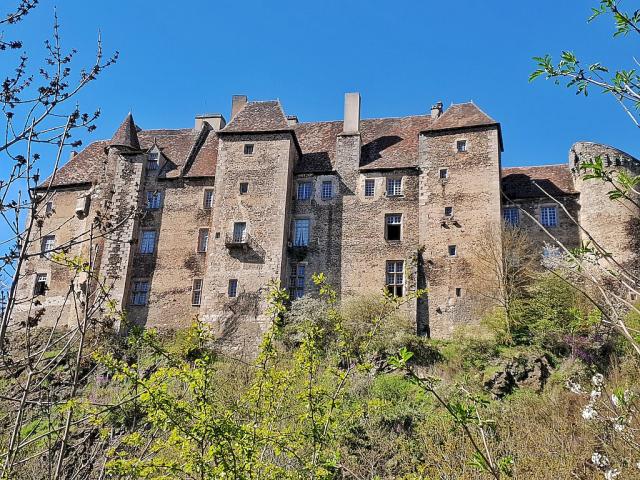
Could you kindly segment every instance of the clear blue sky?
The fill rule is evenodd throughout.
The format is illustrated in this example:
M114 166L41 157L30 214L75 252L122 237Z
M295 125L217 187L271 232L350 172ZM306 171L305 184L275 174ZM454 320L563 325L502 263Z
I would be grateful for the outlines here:
M280 98L287 114L297 114L301 121L342 119L343 92L359 91L363 97L362 114L364 118L424 113L439 99L446 105L471 100L502 124L505 147L503 161L506 166L565 162L570 144L581 139L611 144L637 156L640 152L635 143L637 131L613 99L594 92L586 99L548 81L528 82L527 77L534 68L531 56L571 49L586 61L601 61L612 66L631 67L635 37L614 40L612 23L603 18L590 25L585 21L596 1L543 0L524 2L502 0L396 1L355 0L295 1L227 1L41 0L41 7L22 25L28 45L39 46L51 24L51 11L57 6L65 44L78 49L80 61L91 62L98 29L102 32L105 51L120 50L120 59L80 100L87 111L99 106L104 113L95 132L85 140L109 138L130 109L142 128L191 128L195 113L222 112L228 119L232 94L247 94L251 100Z

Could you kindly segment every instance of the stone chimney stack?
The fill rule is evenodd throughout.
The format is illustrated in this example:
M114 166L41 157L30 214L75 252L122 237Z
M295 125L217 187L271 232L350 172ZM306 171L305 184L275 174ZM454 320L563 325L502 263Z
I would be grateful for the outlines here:
M344 113L343 134L359 134L360 114L360 109L361 99L359 93L354 92L352 93L346 93L345 96Z
M443 102L439 100L436 104L431 107L431 118L433 119L437 119L443 112Z
M195 120L195 131L201 131L202 127L205 122L211 126L214 131L218 131L222 129L226 124L225 118L221 114L217 113L208 113L196 115Z
M298 117L294 115L287 115L286 119L289 126L293 126L299 123Z
M248 100L246 95L233 95L232 98L232 104L231 119L233 119L238 112L245 106Z

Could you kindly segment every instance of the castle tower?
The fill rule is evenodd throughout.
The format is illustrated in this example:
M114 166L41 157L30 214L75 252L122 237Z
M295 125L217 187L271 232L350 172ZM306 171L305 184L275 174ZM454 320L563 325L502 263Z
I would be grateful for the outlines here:
M580 225L621 264L637 273L640 269L639 257L640 251L640 210L629 200L610 200L608 193L615 189L611 183L596 179L583 180L583 175L590 171L581 166L585 163L594 162L597 158L601 158L605 171L613 173L614 179L616 172L626 172L632 175L640 175L640 162L629 154L610 146L589 142L577 142L571 148L569 154L569 165L573 174L576 190L580 192ZM583 231L581 235L581 242L589 241L588 237ZM634 198L637 204L640 198L635 194Z
M235 96L233 101L232 118L227 126L218 132L219 142L215 181L216 186L212 217L212 231L207 256L207 270L204 280L202 311L202 319L213 324L219 335L231 350L248 351L255 347L270 324L266 314L265 293L270 280L284 281L284 268L286 264L286 240L288 235L293 165L298 157L299 149L294 131L290 127L278 101L250 102L244 97Z

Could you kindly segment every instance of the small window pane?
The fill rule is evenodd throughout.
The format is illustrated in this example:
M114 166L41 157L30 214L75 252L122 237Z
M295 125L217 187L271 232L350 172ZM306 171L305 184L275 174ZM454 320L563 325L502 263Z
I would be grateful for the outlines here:
M506 223L515 226L519 224L519 207L505 207L503 210L503 218Z
M448 252L449 256L456 256L457 254L457 249L456 245L449 245L448 248Z
M156 232L151 230L146 230L142 232L142 237L140 245L140 253L146 254L150 254L154 252L155 248Z
M449 217L453 216L453 207L448 206L450 207L445 207L444 211L444 215L447 217Z
M459 152L466 152L467 150L467 144L466 140L458 140L456 144L458 153Z
M41 256L44 257L49 257L51 253L55 246L55 236L53 235L44 236L41 245Z
M53 203L54 202L50 201L46 203L45 210L45 214L51 214L53 211Z
M148 281L134 281L132 291L132 305L146 305L147 301L149 286Z
M159 165L159 153L155 152L152 152L148 154L147 170L157 170Z
M252 144L245 144L244 147L244 154L247 155L252 155L254 152L254 145Z
M440 179L444 179L448 178L448 169L446 168L441 168L439 171L439 177Z
M246 241L246 223L244 222L236 222L234 224L233 237L233 241L236 243L240 243Z
M543 226L548 227L553 227L557 226L557 210L555 206L550 207L542 207L540 214L540 221Z
M386 274L385 285L388 293L394 296L403 296L404 278L404 261L386 261Z
M402 180L397 178L391 178L387 179L387 196L397 196L401 195L402 191L401 186L402 188Z
M333 197L333 183L330 181L323 181L322 183L321 198L327 200L325 199L329 199Z
M198 240L198 252L203 253L207 251L209 234L209 230L207 229L199 229Z
M34 286L34 295L38 296L39 295L45 295L48 287L47 284L47 274L41 273L36 275L36 278Z
M304 296L305 278L306 265L299 263L293 263L291 266L289 282L289 288L290 298L293 300L300 298Z
M248 193L248 182L241 182L240 185L240 194L244 194Z
M214 191L211 189L206 189L204 192L204 197L203 206L205 209L212 208L213 204L214 195Z
M197 306L201 305L202 293L202 286L203 280L201 279L194 279L193 281L192 296L192 305Z
M147 207L146 205L147 210L159 209L161 204L162 193L157 191L155 192L147 192Z
M402 214L390 214L385 216L385 232L386 240L391 241L397 241L401 240L402 218Z
M364 191L365 197L373 197L375 194L375 180L371 179L366 179L365 182L365 189Z
M310 223L310 219L296 219L294 223L294 238L293 245L299 247L306 247L309 243Z
M237 296L237 289L238 283L237 279L231 279L229 280L228 289L228 296L232 298Z
M312 183L310 182L300 182L298 183L297 194L297 199L300 200L308 200L311 198L312 188Z

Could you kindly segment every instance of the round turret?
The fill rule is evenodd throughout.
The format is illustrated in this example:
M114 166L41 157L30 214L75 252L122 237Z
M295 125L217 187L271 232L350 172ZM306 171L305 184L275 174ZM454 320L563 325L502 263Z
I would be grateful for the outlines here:
M598 179L583 179L584 175L590 173L592 169L584 168L584 164L595 162L600 158L605 171L611 173L614 179L622 171L634 176L640 174L640 162L630 155L618 149L605 145L589 142L578 142L573 145L569 153L569 163L574 177L575 187L580 194L580 224L590 235L620 263L635 271L639 271L640 235L640 195L631 193L633 201L623 199L611 200L608 193L616 188L609 182ZM586 234L582 234L582 242L589 240Z

